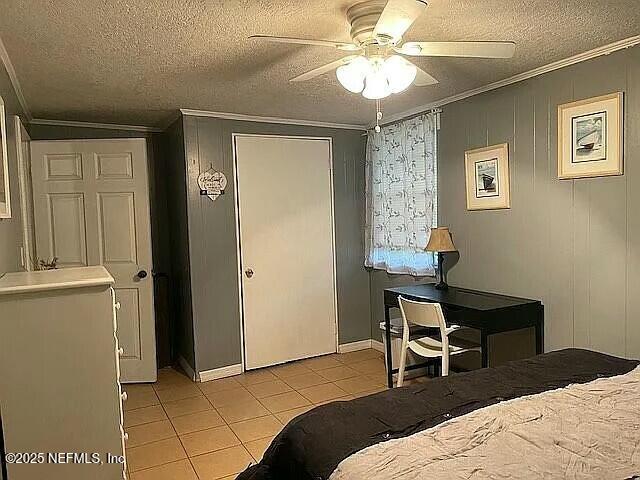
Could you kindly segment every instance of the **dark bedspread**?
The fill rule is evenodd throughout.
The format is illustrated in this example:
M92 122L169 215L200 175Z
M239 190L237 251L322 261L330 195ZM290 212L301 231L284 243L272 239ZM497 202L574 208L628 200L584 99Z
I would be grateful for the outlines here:
M316 480L327 479L341 461L357 451L385 440L407 436L438 424L446 420L501 401L538 393L576 383L585 383L601 377L607 377L627 373L639 363L580 349L568 349L514 362L495 368L489 368L437 378L423 384L394 389L350 401L335 402L318 407L292 420L273 441L259 464L249 468L239 476L237 480Z

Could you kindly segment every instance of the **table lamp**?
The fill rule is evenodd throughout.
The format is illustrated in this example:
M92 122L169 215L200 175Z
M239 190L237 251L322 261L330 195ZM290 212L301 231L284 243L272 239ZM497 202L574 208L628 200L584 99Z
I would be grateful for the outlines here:
M425 251L438 253L438 268L440 280L435 286L436 289L441 290L447 290L448 286L444 278L443 265L444 253L449 252L455 252L456 250L451 237L448 227L438 227L434 228L431 228L430 237L427 246L425 247Z

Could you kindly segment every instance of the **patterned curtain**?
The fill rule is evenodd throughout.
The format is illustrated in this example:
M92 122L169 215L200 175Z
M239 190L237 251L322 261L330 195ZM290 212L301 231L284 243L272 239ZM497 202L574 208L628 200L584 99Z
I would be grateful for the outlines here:
M418 276L434 274L434 254L423 252L428 240L430 228L437 225L437 113L429 113L395 124L383 127L380 133L369 133L367 144L366 179L366 205L367 209L366 234L366 266L385 270L390 273L408 274Z

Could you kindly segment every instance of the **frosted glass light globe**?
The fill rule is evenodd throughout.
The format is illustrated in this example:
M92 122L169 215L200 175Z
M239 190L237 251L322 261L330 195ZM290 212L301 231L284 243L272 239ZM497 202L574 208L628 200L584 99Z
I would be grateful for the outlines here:
M361 56L357 57L347 64L339 67L336 71L337 78L343 87L349 91L355 93L361 93L364 88L364 84L365 78L370 69L370 65L367 59Z
M380 99L389 96L392 92L387 78L383 71L378 71L376 72L372 72L367 75L365 81L366 86L362 93L363 96L368 99Z
M393 55L385 60L383 69L388 79L390 89L392 93L399 93L407 89L412 84L416 77L417 73L417 69L414 65L398 55Z
M362 93L363 96L368 99L380 99L389 96L391 92L388 79L384 67L385 63L384 59L377 57L370 59L370 65L371 67L365 78L365 87Z

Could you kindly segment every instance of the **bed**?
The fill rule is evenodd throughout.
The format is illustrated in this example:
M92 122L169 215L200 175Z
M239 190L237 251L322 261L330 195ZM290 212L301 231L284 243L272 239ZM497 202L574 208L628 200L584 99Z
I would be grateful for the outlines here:
M339 480L403 478L409 479L470 478L495 478L493 471L503 472L505 478L556 478L550 468L565 468L561 476L575 478L632 478L640 472L640 369L638 361L623 359L581 349L569 349L549 353L499 366L437 378L423 384L394 389L350 401L336 402L318 407L293 419L273 441L259 464L249 467L237 480ZM607 471L604 477L591 475L598 471Z

